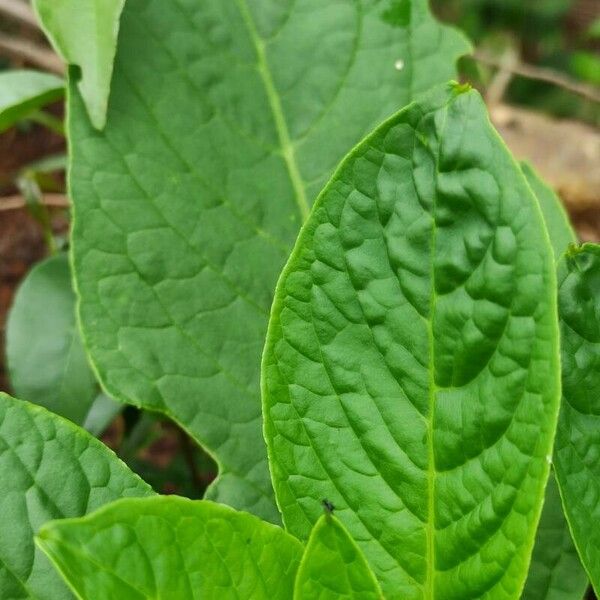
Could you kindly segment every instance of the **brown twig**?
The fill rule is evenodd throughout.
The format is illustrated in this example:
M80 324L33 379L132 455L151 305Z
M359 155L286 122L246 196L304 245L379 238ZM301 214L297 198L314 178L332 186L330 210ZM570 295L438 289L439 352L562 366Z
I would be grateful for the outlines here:
M3 51L7 54L23 60L45 70L53 72L61 75L64 74L64 66L60 58L49 49L43 47L38 45L0 32L0 52Z
M600 103L600 88L575 80L568 76L547 68L535 66L520 62L515 62L512 64L508 64L500 58L495 57L482 50L478 50L474 52L473 56L477 61L490 66L507 71L516 75L530 79L546 82L562 88L589 100L596 103Z
M13 195L11 196L0 197L0 211L18 210L21 209L26 208L26 201L21 195ZM68 198L62 194L44 194L42 201L45 206L59 208L68 208L70 205Z
M18 21L26 25L35 29L39 29L39 24L36 16L28 3L18 0L0 0L0 13L10 18Z

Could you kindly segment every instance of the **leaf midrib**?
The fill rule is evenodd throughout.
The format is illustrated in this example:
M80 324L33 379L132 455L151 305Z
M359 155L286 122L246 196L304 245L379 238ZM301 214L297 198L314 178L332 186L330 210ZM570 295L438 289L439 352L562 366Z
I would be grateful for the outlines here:
M257 68L263 83L281 148L281 154L284 160L293 189L296 203L303 223L307 220L310 210L309 202L306 196L304 182L297 163L294 147L290 135L278 92L277 92L265 52L265 42L259 34L247 4L247 0L234 0L237 6L243 21L248 31L250 39L255 49L257 60Z

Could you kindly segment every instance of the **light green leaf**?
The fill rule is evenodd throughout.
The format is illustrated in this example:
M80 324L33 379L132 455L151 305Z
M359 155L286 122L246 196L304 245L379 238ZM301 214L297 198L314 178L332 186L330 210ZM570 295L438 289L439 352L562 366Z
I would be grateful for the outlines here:
M564 514L561 500L555 478L551 474L546 490L544 506L539 524L527 580L520 600L583 600L588 584L588 578L575 549Z
M333 515L324 515L316 524L310 537L296 577L294 593L294 600L379 600L383 598L381 590L363 555L342 524Z
M206 501L196 501L173 496L118 501L85 518L53 522L43 527L36 541L55 563L71 586L80 597L98 600L163 598L171 600L216 599L291 600L294 578L302 553L302 544L281 529L246 513L238 513L227 507Z
M559 303L561 326L561 347L563 398L555 446L554 462L556 475L563 500L565 511L579 555L597 593L600 591L600 530L597 525L600 512L600 460L599 456L600 440L600 245L585 244L579 247L572 246L559 265Z
M0 558L0 597L4 600L30 599L41 600L61 600L73 597L62 582L43 553L34 546L33 536L42 525L53 519L82 516L109 502L122 497L152 495L151 489L135 475L104 445L68 421L51 413L40 407L0 394Z
M10 70L0 72L0 134L20 120L25 118L38 109L61 98L64 93L64 82L59 78L50 74L29 70Z
M491 126L481 97L458 86L406 109L382 125L349 155L319 198L278 284L263 362L265 432L276 493L287 529L304 540L321 512L320 499L327 498L336 506L336 514L365 554L388 599L518 598L524 583L546 483L559 402L559 373L555 270L539 208L519 168Z
M12 387L18 397L40 405L79 424L83 424L99 394L99 387L87 360L75 319L75 297L72 290L70 269L67 255L61 254L45 260L34 267L29 273L18 291L8 318L7 329L6 352ZM120 406L111 399L109 405L113 416ZM105 409L107 402L100 400ZM97 431L100 421L93 427Z
M521 167L529 185L537 199L542 212L556 260L560 258L566 250L569 245L577 242L577 236L571 224L565 209L561 201L553 190L543 181L539 175L530 164L523 162Z
M74 204L73 249L81 319L87 346L106 389L113 397L169 415L215 456L221 472L208 497L277 522L279 518L272 491L261 428L260 395L260 359L276 280L312 201L343 155L372 127L423 90L453 75L455 58L469 47L460 35L434 22L424 1L354 0L227 0L128 0L124 9L106 129L100 133L91 128L75 88L70 95L71 191Z
M81 77L77 85L86 106L91 121L96 128L101 129L105 123L119 28L119 19L126 0L33 0L33 4L43 29L58 54L70 65L77 65L81 71Z
M543 511L538 528L534 549L526 583L521 600L581 600L588 584L588 578L578 558L564 513L554 477L551 473L547 487ZM542 211L556 260L560 258L569 244L576 242L577 238L562 204L555 192L546 184L528 163L522 163L521 167L532 190L537 198Z

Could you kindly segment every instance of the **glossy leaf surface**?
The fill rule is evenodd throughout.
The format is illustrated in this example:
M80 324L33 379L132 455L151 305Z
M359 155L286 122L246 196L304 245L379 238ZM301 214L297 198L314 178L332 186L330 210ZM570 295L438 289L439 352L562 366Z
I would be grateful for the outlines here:
M154 494L150 488L127 468L106 446L68 421L49 412L42 408L0 393L0 553L0 599L64 600L73 597L43 553L35 547L33 536L49 520L81 516L119 498Z
M547 478L559 399L558 342L554 262L537 203L519 168L491 126L481 97L456 85L451 90L409 107L381 126L349 155L319 198L278 284L263 364L265 430L277 498L288 531L305 540L321 511L320 500L327 497L336 507L336 514L365 554L388 599L518 598L524 583Z
M596 591L600 591L600 530L597 525L600 512L600 263L600 245L585 244L580 247L571 247L559 266L559 302L561 329L561 345L563 396L554 456L556 474L576 547Z
M59 78L51 74L30 70L8 70L0 73L0 133L13 125L21 119L25 118L32 112L62 97L64 93L64 82Z
M29 273L16 294L7 324L6 351L12 389L19 398L38 404L79 424L83 424L99 395L99 386L88 363L76 322L75 307L75 297L72 288L68 256L61 254L50 258L36 265ZM101 398L89 424L97 434L119 407L113 400ZM99 415L98 410L104 410L105 414Z
M57 52L70 65L78 65L81 76L78 86L91 120L95 127L102 128L105 122L119 27L119 18L126 0L32 0L43 29Z
M85 518L51 523L40 532L37 542L53 560L80 597L98 600L164 598L171 600L216 599L291 600L294 578L302 552L302 544L278 527L245 513L238 513L227 507L205 501L193 501L173 496L119 501Z
M218 460L221 475L208 497L278 522L261 429L259 382L261 354L276 280L312 201L343 155L374 125L433 84L453 75L455 58L469 47L460 35L434 22L424 1L352 0L282 0L128 0L123 13L106 129L100 133L91 127L76 89L71 88L70 125L72 148L71 189L74 205L73 249L82 324L89 352L110 395L164 413L177 421Z
M379 586L362 553L343 526L334 516L324 515L316 524L308 541L296 578L294 596L294 600L382 600L382 595Z

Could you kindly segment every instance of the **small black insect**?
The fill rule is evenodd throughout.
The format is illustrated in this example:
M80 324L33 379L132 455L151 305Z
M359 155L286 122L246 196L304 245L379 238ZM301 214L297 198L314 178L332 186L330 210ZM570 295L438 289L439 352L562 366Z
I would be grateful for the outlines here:
M328 499L323 499L322 501L322 505L326 513L331 515L334 513L335 507Z

